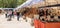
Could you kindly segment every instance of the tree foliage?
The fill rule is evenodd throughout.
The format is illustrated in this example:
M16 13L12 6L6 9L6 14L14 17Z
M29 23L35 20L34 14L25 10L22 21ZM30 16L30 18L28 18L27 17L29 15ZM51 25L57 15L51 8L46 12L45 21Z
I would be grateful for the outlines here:
M27 0L0 0L0 8L13 8L17 7L17 6L22 4L22 3L26 1Z

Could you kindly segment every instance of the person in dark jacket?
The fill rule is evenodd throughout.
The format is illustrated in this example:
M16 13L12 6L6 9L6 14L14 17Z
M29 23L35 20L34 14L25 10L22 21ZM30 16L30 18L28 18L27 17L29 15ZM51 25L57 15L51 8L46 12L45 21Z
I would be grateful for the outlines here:
M12 11L12 16L14 19L14 11Z
M5 15L6 19L7 17L8 12L6 10Z
M40 16L44 16L44 10L40 10L39 14Z
M39 11L39 20L43 15L44 17L44 10L42 9L40 10Z
M18 22L19 20L20 14L19 10L17 13L16 11L17 17Z

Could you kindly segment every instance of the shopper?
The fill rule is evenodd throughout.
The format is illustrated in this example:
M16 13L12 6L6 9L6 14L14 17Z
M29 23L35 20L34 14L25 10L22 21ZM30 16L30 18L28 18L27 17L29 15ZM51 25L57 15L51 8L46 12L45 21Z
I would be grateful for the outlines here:
M44 15L44 10L42 9L40 10L39 11L39 19L43 17Z
M7 19L7 16L8 12L6 10L5 12L5 16Z
M12 15L12 11L10 9L8 12L8 17L9 17L8 21L11 21Z
M12 16L14 19L14 11L12 11Z
M20 13L19 11L16 12L17 16L17 20L19 21Z

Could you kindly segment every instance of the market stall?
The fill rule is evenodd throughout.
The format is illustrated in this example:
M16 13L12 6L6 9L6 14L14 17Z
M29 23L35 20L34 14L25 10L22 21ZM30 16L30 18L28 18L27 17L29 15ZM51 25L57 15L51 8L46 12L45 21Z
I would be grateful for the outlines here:
M34 19L34 26L35 26L35 28L60 28L60 16L59 16L60 14L59 13L60 13L59 10L60 10L58 7L49 7L47 12L46 12L47 8L44 8L41 10L41 9L39 9L40 10L40 12L43 10L42 14L43 13L43 15L41 15L41 13L39 13L39 17L40 17L40 19L37 19L36 18ZM46 14L44 15L44 14ZM45 12L45 13L44 12Z

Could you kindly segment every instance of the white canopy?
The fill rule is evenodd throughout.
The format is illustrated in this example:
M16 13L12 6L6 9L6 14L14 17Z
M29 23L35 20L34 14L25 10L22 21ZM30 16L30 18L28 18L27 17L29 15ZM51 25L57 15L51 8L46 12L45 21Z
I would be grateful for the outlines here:
M43 0L28 0L21 5L14 9L17 9L28 6L35 4L39 2L45 1Z

